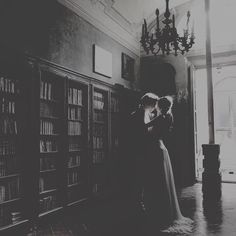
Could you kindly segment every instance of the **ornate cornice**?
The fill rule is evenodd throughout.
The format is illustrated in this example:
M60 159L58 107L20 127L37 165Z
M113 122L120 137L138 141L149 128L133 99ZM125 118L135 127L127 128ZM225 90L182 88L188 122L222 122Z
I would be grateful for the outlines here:
M235 65L236 63L236 45L231 45L231 50L217 50L212 52L212 61L213 67L217 66L218 65ZM187 55L188 60L197 68L205 68L206 66L206 61L205 50L200 50L196 52L192 52L191 54Z
M114 0L58 0L58 2L65 6L93 25L101 31L106 34L131 51L135 54L139 56L140 54L140 48L139 39L137 36L135 25L130 22L120 14L113 8Z

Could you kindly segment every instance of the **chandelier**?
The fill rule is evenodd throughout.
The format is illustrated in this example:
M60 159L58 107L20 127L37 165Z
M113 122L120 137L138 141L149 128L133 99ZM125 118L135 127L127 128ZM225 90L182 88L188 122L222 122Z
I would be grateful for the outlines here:
M156 27L155 32L148 32L146 20L144 18L144 22L142 26L142 33L140 42L143 48L147 54L151 53L157 55L161 51L163 55L165 54L169 55L173 50L176 57L179 50L182 55L186 52L193 46L195 37L194 34L194 29L192 25L191 34L189 29L190 11L187 12L187 16L186 29L183 30L183 35L184 36L180 37L175 26L175 15L172 15L172 19L170 19L169 0L166 0L166 10L164 14L165 19L161 21L165 26L160 30L159 23L159 11L157 7L156 12Z

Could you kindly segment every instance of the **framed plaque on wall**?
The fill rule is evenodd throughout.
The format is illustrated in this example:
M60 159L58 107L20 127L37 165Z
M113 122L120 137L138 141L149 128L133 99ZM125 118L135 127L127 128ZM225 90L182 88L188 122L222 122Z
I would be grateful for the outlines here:
M110 78L112 77L112 53L94 44L93 47L93 72L104 76Z
M134 66L135 60L131 57L124 53L122 53L122 68L121 72L122 76L123 79L130 80L130 81L134 80Z

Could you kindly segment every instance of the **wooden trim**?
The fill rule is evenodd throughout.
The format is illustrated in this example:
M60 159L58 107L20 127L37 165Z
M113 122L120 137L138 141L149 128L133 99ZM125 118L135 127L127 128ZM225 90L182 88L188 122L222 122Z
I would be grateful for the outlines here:
M89 76L65 67L56 63L48 61L48 60L38 57L27 54L25 54L25 55L29 61L33 62L38 63L40 67L43 67L49 70L51 70L55 73L59 73L60 76L66 76L71 79L73 79L82 83L91 83L95 85L100 86L102 85L107 87L110 88L114 89L114 87L119 87L121 86L125 88L133 90L131 87L125 87L125 85L117 84L113 84L102 81L93 77ZM74 75L77 78L73 78Z

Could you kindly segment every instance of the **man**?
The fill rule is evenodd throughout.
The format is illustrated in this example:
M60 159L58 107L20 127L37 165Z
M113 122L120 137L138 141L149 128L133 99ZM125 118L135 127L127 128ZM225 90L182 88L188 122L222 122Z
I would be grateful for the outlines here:
M146 123L150 122L154 115L153 112L157 111L155 108L157 101L159 98L158 96L152 93L146 93L141 99L139 108L131 114L130 121L130 156L129 158L131 162L130 164L131 176L130 174L131 180L131 192L133 199L139 203L143 201L143 194L147 169L146 167L147 159L148 148L150 144L149 139L147 135L147 129L145 126Z

